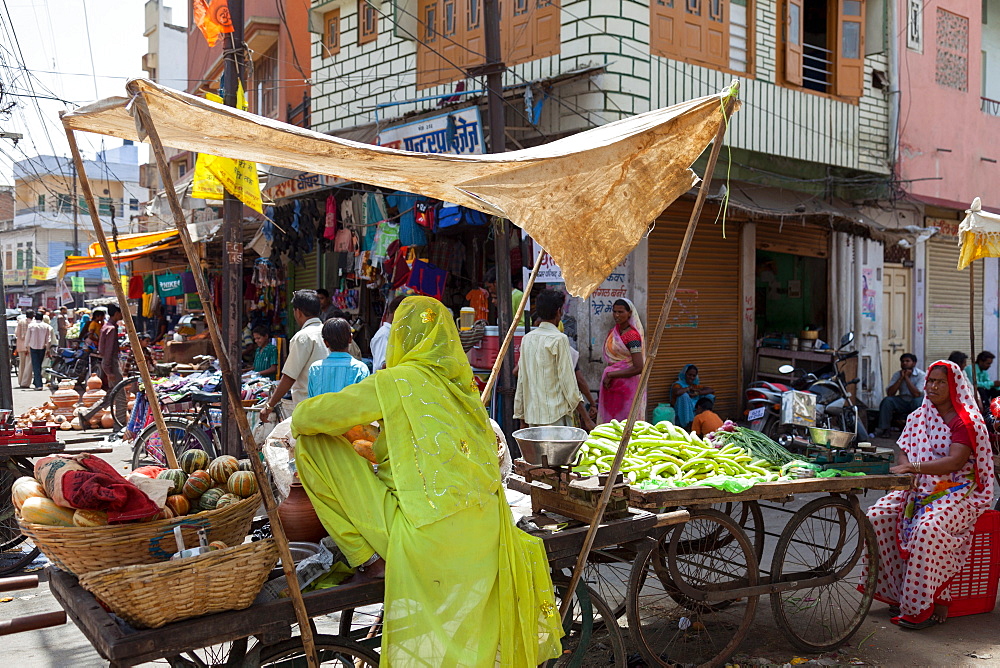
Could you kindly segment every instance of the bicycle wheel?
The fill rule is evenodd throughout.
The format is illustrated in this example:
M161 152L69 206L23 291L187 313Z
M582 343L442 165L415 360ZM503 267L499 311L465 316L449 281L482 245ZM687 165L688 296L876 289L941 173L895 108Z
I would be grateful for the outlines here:
M123 429L127 424L129 419L128 398L130 392L137 392L139 385L139 376L134 376L125 379L120 382L109 392L109 396L105 400L106 404L110 409L114 424L115 431Z
M33 476L33 471L29 461L19 458L6 459L5 465L0 468L0 575L7 575L18 571L35 559L40 551L21 532L16 520L15 511L11 495L11 489L14 482L22 476Z
M174 451L178 458L186 451L190 449L201 449L207 452L211 460L216 457L216 451L211 438L201 428L196 426L189 428L191 421L182 417L170 416L164 418ZM167 463L157 426L155 421L140 431L135 440L132 459L132 470L149 465L166 467Z
M617 545L605 548L592 550L581 579L600 596L607 609L611 611L613 619L617 620L625 614L625 604L630 570L635 551ZM605 623L604 615L595 611L594 628L598 628ZM572 574L572 568L566 568L561 571L568 579Z
M770 594L772 611L776 622L795 647L805 652L825 652L835 648L851 637L863 622L871 605L878 570L879 556L874 533L867 518L856 505L845 499L832 496L813 500L800 509L789 521L776 546L771 567L772 580L776 583L795 581L803 584L802 588ZM808 581L817 578L832 579L830 583L805 587ZM865 581L861 579L862 556L866 557L869 565ZM858 590L858 584L863 585L864 593Z
M728 515L712 510L700 510L693 513L689 522L673 527L662 540L649 539L639 551L631 573L626 607L630 635L644 658L652 666L694 665L703 666L721 666L745 637L754 617L759 596L750 596L712 602L696 600L699 593L735 590L758 585L759 568L752 543L736 522ZM702 540L702 550L690 549Z
M379 655L374 651L339 636L325 635L316 635L314 638L319 660L322 665L343 668L376 668L379 664ZM305 653L301 637L296 637L262 649L259 666L296 665L306 666ZM283 663L291 661L295 663Z

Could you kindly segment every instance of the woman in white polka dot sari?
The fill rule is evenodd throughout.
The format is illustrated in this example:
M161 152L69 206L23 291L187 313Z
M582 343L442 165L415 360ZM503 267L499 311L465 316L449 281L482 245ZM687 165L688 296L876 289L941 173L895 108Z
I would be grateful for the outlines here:
M965 565L971 544L973 527L980 516L991 505L994 476L992 456L987 429L975 402L974 391L961 369L952 362L940 361L930 365L926 378L925 397L920 407L910 415L899 441L900 453L892 472L913 474L913 484L910 490L890 492L869 509L868 516L875 530L881 560L874 598L899 608L900 612L891 620L903 628L920 629L945 620L951 598L948 583Z

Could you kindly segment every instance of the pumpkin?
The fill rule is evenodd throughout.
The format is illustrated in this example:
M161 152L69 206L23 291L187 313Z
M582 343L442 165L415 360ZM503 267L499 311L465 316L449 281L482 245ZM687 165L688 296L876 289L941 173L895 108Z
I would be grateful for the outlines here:
M172 509L166 506L160 510L158 514L151 519L157 520L166 519L172 519L176 517L176 515Z
M175 494L168 496L166 502L166 507L169 507L173 511L176 516L180 516L188 514L191 509L191 503L189 499L182 494Z
M213 550L227 549L228 545L222 541L218 540L212 541L207 546Z
M230 455L223 455L213 460L207 469L214 482L222 485L226 484L230 476L238 470L238 460L234 457Z
M230 476L227 485L230 492L242 498L246 498L256 493L258 488L255 476L252 472L244 471L237 471Z
M173 485L168 492L168 495L174 495L181 494L189 475L181 469L165 469L155 476L159 479L169 480Z
M357 454L361 456L373 464L379 464L373 449L373 442L366 440L360 439L353 442L352 445Z
M240 502L241 498L235 494L231 493L224 493L218 500L215 507L220 508Z
M252 462L248 459L239 459L238 462L238 471L253 471Z
M183 486L182 494L189 499L194 499L200 496L208 490L212 484L212 480L207 471L197 470L189 475Z
M21 516L26 522L51 526L71 527L75 526L73 521L74 511L58 505L50 499L39 497L29 497L23 503L21 509Z
M194 473L195 471L207 469L210 461L208 453L203 450L195 448L192 448L185 451L181 456L178 463L183 471L189 474Z
M23 476L15 481L12 485L12 500L16 508L20 509L25 501L29 498L35 497L40 498L48 498L44 488L35 478L28 476Z
M82 527L87 527L104 526L108 524L108 517L107 512L99 510L83 509L77 509L73 515L73 522L75 526Z
M221 487L212 487L203 493L200 498L198 504L199 510L203 511L212 510L216 508L219 500L226 494L225 489Z
M352 443L357 440L365 440L374 442L379 435L379 429L371 424L359 425L353 427L344 434L345 438Z

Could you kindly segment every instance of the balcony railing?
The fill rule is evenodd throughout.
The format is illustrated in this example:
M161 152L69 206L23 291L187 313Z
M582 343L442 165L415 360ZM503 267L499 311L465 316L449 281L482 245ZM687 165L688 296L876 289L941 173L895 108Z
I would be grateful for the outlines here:
M805 87L823 92L829 92L829 87L832 80L833 51L825 48L807 43L803 43L803 82Z
M995 100L983 97L981 97L981 109L983 113L993 116L1000 116L1000 101Z

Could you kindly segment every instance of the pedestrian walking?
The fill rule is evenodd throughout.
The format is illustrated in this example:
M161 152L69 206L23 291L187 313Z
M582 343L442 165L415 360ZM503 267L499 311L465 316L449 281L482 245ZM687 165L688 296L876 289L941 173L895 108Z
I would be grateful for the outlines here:
M27 329L26 342L29 349L34 381L34 390L43 390L42 371L42 365L50 345L52 333L52 327L44 321L44 315L40 312L36 312Z
M27 342L27 335L29 324L34 320L34 310L28 309L25 313L18 317L15 332L15 348L17 352L19 360L18 383L20 388L25 389L29 387L31 383L31 365L30 354Z

